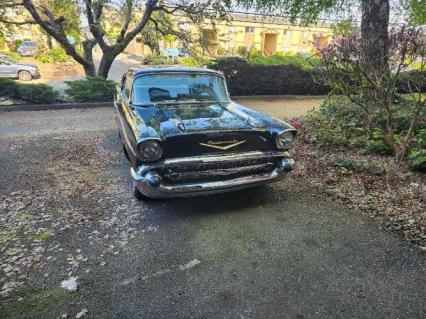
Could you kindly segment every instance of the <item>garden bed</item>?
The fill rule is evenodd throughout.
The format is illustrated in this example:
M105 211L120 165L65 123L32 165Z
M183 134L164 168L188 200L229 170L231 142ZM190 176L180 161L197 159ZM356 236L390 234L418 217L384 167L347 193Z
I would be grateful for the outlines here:
M426 213L424 209L426 202L426 174L411 172L396 164L392 156L365 155L353 147L318 147L309 141L309 127L300 127L300 133L293 150L297 165L295 171L290 175L291 179L299 181L303 180L324 195L331 201L338 201L355 211L360 211L370 217L379 220L382 226L402 234L407 239L426 251Z

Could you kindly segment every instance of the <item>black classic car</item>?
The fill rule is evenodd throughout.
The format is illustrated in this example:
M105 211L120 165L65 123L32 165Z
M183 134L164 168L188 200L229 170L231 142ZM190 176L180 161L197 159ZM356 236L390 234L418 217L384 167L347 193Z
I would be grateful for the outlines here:
M130 163L133 180L133 193L138 198L162 198L217 193L267 183L278 180L293 169L294 162L288 153L297 131L286 123L230 101L224 77L221 73L212 70L200 68L166 67L131 68L123 77L117 88L115 100L116 116L124 153Z

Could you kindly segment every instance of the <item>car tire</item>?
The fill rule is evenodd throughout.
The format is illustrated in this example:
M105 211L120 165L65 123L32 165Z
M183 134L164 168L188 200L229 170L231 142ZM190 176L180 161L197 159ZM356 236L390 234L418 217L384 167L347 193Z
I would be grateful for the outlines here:
M145 200L143 201L150 200L150 198L141 193L137 187L135 181L133 181L132 187L133 195L136 199L141 200Z
M18 75L18 79L22 81L30 81L32 80L32 76L30 72L26 71L19 71Z

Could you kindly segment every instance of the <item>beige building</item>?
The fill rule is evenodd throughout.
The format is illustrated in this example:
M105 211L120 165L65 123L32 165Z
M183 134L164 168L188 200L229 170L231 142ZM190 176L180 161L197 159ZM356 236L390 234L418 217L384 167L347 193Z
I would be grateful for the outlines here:
M225 55L236 55L253 48L259 50L266 56L273 55L278 52L291 53L315 52L315 47L326 45L331 38L332 32L329 24L325 22L319 22L314 25L306 26L302 26L292 25L288 20L277 17L249 14L239 14L232 14L232 20L229 22L217 22L214 26L210 23L205 23L201 28L197 28L178 16L176 23L180 28L184 28L191 31L195 38L202 39L203 54L212 56ZM140 37L136 37L130 44L126 52L138 55L146 54L150 52L148 47L143 44ZM172 47L179 47L179 43L175 43Z

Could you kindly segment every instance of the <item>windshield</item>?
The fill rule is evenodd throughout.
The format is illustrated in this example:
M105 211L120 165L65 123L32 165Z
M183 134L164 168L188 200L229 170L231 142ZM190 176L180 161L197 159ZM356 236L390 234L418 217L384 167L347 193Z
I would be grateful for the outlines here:
M31 42L29 42L25 41L24 43L23 41L21 45L24 46L35 46L35 43Z
M220 76L196 73L197 74L185 73L163 73L159 74L144 75L136 78L133 84L133 99L134 103L139 105L155 103L171 103L175 102L179 103L202 102L227 102L229 100L224 81Z
M14 60L7 56L0 56L0 60L1 59L4 61L8 62L12 64L15 64L16 62Z

